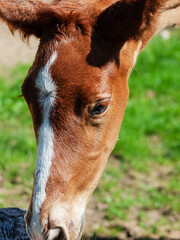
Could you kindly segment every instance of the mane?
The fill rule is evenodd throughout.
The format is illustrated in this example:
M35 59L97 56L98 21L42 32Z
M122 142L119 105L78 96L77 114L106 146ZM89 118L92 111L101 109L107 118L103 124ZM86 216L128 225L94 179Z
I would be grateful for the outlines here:
M38 23L38 27L37 31L40 34L36 37L40 37L44 35L51 37L56 35L61 36L71 37L75 35L76 34L89 35L91 34L92 24L92 20L89 16L84 14L81 10L74 10L66 11L58 6L54 5L49 5L48 7L44 7L38 10L37 12L37 16L36 16ZM30 36L32 35L32 33L27 31L26 32L26 28L19 29L19 28L10 24L8 24L8 26L13 35L16 30L18 30L19 31L22 39L28 41Z
M83 35L89 35L91 32L92 20L91 18L80 11L74 10L69 11L65 11L61 8L56 6L57 7L53 7L42 9L39 12L39 18L41 22L45 25L56 26L55 31L61 35L63 35L71 37L75 33L80 33Z

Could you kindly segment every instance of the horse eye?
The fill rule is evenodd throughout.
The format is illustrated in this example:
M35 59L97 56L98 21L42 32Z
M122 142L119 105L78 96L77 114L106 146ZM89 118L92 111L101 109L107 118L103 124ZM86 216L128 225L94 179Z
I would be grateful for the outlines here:
M88 113L90 116L94 116L99 115L106 111L106 110L108 107L109 101L107 100L99 102L97 102L92 108L91 106Z

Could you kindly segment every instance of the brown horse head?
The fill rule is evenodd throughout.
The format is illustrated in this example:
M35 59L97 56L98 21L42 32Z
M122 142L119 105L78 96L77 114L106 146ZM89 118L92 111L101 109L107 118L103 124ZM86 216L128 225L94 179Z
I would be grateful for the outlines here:
M33 191L29 208L25 217L28 233L31 239L68 239L74 240L80 238L84 223L84 214L87 203L99 180L109 155L113 148L117 139L129 94L128 85L128 78L140 50L143 45L142 34L150 27L149 23L160 1L131 0L122 0L114 3L110 1L85 1L81 3L74 1L70 3L63 0L48 4L33 0L0 0L0 17L7 22L12 30L19 29L25 37L34 35L40 39L39 47L33 64L22 86L22 93L29 107L32 117L38 146Z

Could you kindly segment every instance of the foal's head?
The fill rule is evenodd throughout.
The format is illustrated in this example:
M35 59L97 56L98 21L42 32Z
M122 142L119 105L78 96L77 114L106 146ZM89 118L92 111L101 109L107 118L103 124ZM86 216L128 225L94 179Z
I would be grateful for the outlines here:
M139 36L144 27L144 12L146 1L120 1L108 7L97 4L97 9L93 6L80 6L79 10L75 10L76 4L71 7L62 1L57 5L48 5L34 0L0 0L0 16L14 29L20 29L25 36L34 35L40 39L40 43L35 60L22 86L22 93L28 105L32 116L38 147L36 165L34 176L34 186L30 204L25 217L28 233L31 239L80 239L84 223L84 214L86 205L96 186L117 138L128 98L128 87L127 80L141 46Z
M30 236L42 234L42 230L45 237L52 240L54 236L61 236L61 238L76 239L81 235L84 223L84 213L86 205L97 184L103 170L108 157L113 148L117 138L123 114L128 96L128 88L125 79L121 84L118 80L118 67L116 61L117 56L112 56L111 61L108 61L110 52L104 53L101 49L101 45L94 42L92 47L90 39L89 32L83 34L81 29L77 29L74 23L73 28L67 29L62 29L65 33L58 29L53 37L48 40L49 36L42 37L38 52L35 60L22 86L22 93L28 105L32 115L38 146L35 174L34 175L34 188L30 205L26 216L26 220Z

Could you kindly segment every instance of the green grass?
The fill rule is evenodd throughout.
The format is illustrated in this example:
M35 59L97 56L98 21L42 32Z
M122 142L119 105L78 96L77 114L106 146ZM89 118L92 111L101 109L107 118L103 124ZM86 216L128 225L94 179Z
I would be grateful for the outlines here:
M8 196L5 194L1 194L0 205L1 207L8 206L12 201L16 199L19 206L21 205L22 194L26 194L26 189L30 189L32 186L32 175L35 163L35 157L36 147L34 135L32 129L32 123L30 114L28 110L25 102L23 98L18 97L21 93L21 87L22 81L29 67L30 66L18 66L12 71L10 76L11 84L7 86L5 79L0 79L0 144L0 176L2 176L2 181L0 181L0 187L10 189L22 187L22 189L13 195ZM22 207L27 207L27 203L26 206L22 200ZM7 201L7 197L11 199L10 203ZM13 205L17 204L16 200ZM27 194L29 194L29 190L27 190Z
M140 56L131 76L129 82L131 94L126 111L119 138L113 152L113 157L108 164L101 181L95 193L96 199L106 205L106 220L109 224L106 230L101 226L97 229L96 234L102 235L106 233L112 236L116 236L125 230L124 223L134 223L147 236L154 234L158 234L162 237L171 231L180 229L180 178L180 58L180 34L173 31L172 36L169 40L162 40L159 36L154 39ZM21 65L12 70L8 80L1 78L0 85L0 184L1 193L0 202L0 207L12 206L27 207L27 201L29 197L32 185L32 176L35 163L36 149L35 137L32 128L32 121L24 99L17 96L21 94L21 85L29 66Z

